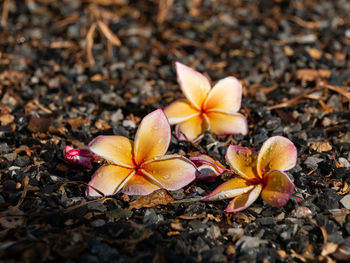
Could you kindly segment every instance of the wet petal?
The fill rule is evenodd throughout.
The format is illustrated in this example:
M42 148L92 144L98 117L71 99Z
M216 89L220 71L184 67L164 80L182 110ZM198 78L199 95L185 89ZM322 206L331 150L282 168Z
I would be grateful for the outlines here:
M289 170L294 167L297 161L297 152L296 148L292 142L288 139L282 136L275 136L270 138L265 142L260 150L258 157L258 161L257 165L258 173L262 176L267 172L273 169L277 169L283 171Z
M197 166L198 172L196 175L196 181L211 181L213 180L222 173L227 170L221 163L207 155L203 154L193 157L189 159Z
M65 149L64 153L64 157L68 162L86 167L90 169L92 168L92 163L91 163L95 158L95 157L92 152L88 149L78 148L74 148L70 146L66 146Z
M259 184L255 186L255 188L248 193L235 197L229 204L225 210L225 212L229 213L233 212L237 212L245 209L251 205L259 196L262 188L262 184Z
M235 114L213 111L211 111L206 113L207 116L209 121L210 131L215 134L217 135L240 134L246 135L248 132L248 127L246 118L242 115L238 113L233 113Z
M187 185L195 179L195 174L197 170L194 164L190 161L184 157L179 155L167 155L163 157L155 159L143 164L141 167L140 172L144 173L150 179L157 183L164 188L168 190L177 190Z
M133 175L134 171L133 169L123 167L115 165L106 165L99 168L94 174L92 178L88 184L93 187L87 187L86 192L86 196L95 197L99 197L102 195L93 189L95 188L102 192L106 196L113 195L117 193L123 186L127 181Z
M178 124L177 128L179 133L183 134L187 141L195 141L199 136L203 134L206 129L205 130L206 123L207 122L203 121L203 118L199 116L195 116L188 120Z
M252 149L245 147L235 145L231 145L227 148L226 155L226 161L230 166L232 170L242 177L253 182L259 180L259 178L256 170L257 156L258 156L257 152Z
M147 195L153 192L153 191L163 188L158 185L154 183L147 178L143 175L139 173L133 176L125 185L121 191L122 192L129 195Z
M136 164L140 164L145 161L152 159L158 156L163 156L166 152L168 148L170 142L171 136L171 132L169 123L164 113L160 108L150 113L144 117L140 124L135 136L134 149L134 159Z
M227 78L220 80L213 88L210 92L204 104L204 109L209 109L213 110L217 109L220 110L224 110L230 113L236 113L240 109L241 103L242 91L242 87L239 81L234 77L227 77Z
M213 191L209 194L205 196L200 200L203 201L212 201L226 199L230 198L247 193L249 191L255 187L255 185L250 184L248 181L242 178L238 177L237 177L227 181L219 186Z
M191 106L191 105L184 101L175 101L164 109L164 113L165 113L171 125L179 123L187 120L195 116L200 114L200 112L196 109Z
M264 179L265 183L265 186L262 191L261 195L264 201L272 206L279 207L284 206L288 201L291 195L295 188L295 186L288 176L284 173L278 170L273 170L266 174Z
M186 66L176 61L176 68L178 80L180 85L183 92L186 97L196 109L200 110L210 90L210 84L208 80L205 76L189 67Z
M89 147L90 151L106 160L118 165L131 168L134 166L132 159L132 142L125 137L121 136L104 136L100 135L93 140L89 143Z

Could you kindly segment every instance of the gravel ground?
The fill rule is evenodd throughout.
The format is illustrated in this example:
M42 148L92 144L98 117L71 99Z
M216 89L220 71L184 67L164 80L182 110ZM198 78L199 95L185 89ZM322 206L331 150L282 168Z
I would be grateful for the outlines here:
M350 2L346 0L312 0L308 1L290 0L231 1L219 0L134 1L130 0L3 0L1 4L0 32L0 262L109 262L328 262L350 262L350 38ZM289 203L281 208L271 207L259 199L249 208L241 212L230 214L223 212L229 201L199 202L200 198L230 177L225 173L213 182L192 183L183 189L173 192L157 192L166 202L157 204L122 194L96 200L87 200L83 191L99 164L90 169L73 166L64 160L63 152L66 145L82 147L98 135L117 134L133 139L140 120L150 112L183 97L177 82L174 64L177 60L205 74L213 82L233 74L243 83L243 98L241 112L248 118L249 134L219 138L207 133L199 144L178 141L174 135L168 152L189 156L205 153L223 162L226 148L231 143L259 149L269 136L282 135L293 141L298 150L298 164L288 172L297 187Z

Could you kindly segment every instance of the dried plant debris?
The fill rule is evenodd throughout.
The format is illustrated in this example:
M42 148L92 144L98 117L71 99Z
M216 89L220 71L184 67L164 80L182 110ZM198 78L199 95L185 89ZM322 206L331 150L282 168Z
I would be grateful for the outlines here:
M179 0L141 1L115 0L27 1L3 0L0 4L0 262L11 262L224 262L350 262L350 64L350 4L347 0L288 1L284 0L236 1ZM206 131L199 142L180 141L173 130L167 154L184 155L188 158L205 154L225 165L226 150L230 144L259 150L267 139L274 136L283 136L293 142L297 150L297 164L287 173L296 188L285 207L268 206L260 197L246 209L236 213L224 213L230 201L200 202L201 198L232 178L232 174L226 172L209 181L195 181L176 191L160 190L142 198L121 193L92 200L85 197L85 191L93 173L107 162L90 157L88 168L68 163L64 158L65 146L82 149L97 136L119 135L134 141L137 128L146 114L185 98L176 77L175 61L201 72L214 88L219 79L232 76L240 80L242 87L242 100L239 112L247 119L248 133L224 136Z

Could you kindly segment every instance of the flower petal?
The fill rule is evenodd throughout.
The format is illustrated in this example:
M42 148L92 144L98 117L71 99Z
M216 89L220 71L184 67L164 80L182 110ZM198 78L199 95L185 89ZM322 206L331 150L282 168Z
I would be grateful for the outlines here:
M68 162L86 167L90 169L92 168L92 166L91 162L95 159L95 157L92 152L88 149L80 148L74 148L70 146L66 146L64 152L64 157Z
M227 78L220 80L213 88L210 92L203 106L207 110L226 110L224 112L235 113L239 110L241 106L242 90L242 86L240 82L234 77L227 77Z
M201 201L212 201L226 199L230 198L247 193L255 187L255 185L250 184L248 181L242 178L238 177L229 180L219 186L213 191L207 195L202 198Z
M119 166L115 165L104 165L97 170L88 184L89 185L86 190L86 196L95 197L99 197L102 195L93 189L95 188L101 192L106 196L113 195L117 193L129 179L133 176L134 170L132 169Z
M178 80L179 83L183 92L186 97L196 109L200 110L210 90L210 84L208 80L205 76L189 67L181 63L176 62L176 68Z
M225 212L229 213L233 212L237 212L245 209L251 205L259 196L262 189L262 184L259 184L255 186L255 188L248 193L235 197L229 204L225 210Z
M234 145L229 145L226 152L226 162L230 165L231 169L239 175L247 180L254 182L260 179L259 178L256 170L257 156L258 156L257 152L252 149L245 147Z
M197 170L194 164L186 158L180 155L167 155L160 158L155 159L143 164L141 167L140 172L144 173L148 178L156 182L164 188L168 190L177 190L187 185L195 179L195 175Z
M113 136L115 135L108 136L104 136L100 135L93 140L89 143L89 147L90 151L108 161L112 162L117 165L130 168L134 167L132 155L132 142L125 137L121 136Z
M257 167L258 173L262 176L267 172L273 169L277 169L283 171L289 170L294 167L297 161L297 150L293 143L288 139L282 136L275 136L270 138L265 142L260 150L258 157Z
M196 175L196 181L211 181L213 180L222 173L227 170L221 163L207 155L203 154L193 157L189 159L197 166L198 172Z
M164 155L168 149L171 137L171 131L169 123L164 113L160 108L150 113L144 117L140 124L135 136L134 149L134 159L136 164L139 165L143 162L154 158L155 157Z
M121 191L122 192L129 195L147 195L153 192L153 191L163 188L158 185L152 182L147 178L143 175L139 173L137 173L127 182Z
M185 121L178 124L176 130L177 128L178 132L184 136L186 140L191 141L196 141L200 135L202 135L206 129L207 126L206 121L203 121L203 118L199 116L195 116L190 119ZM179 136L178 137L180 140Z
M290 179L288 175L278 170L273 170L268 173L264 176L265 186L262 191L261 195L264 201L272 206L279 207L284 206L288 201L291 195L295 188L294 183Z
M242 115L238 113L228 113L215 111L211 111L206 113L207 116L209 121L210 131L215 134L217 135L240 134L246 135L248 132L248 127L246 118Z
M164 109L164 113L165 113L171 125L179 123L187 120L195 116L200 114L200 112L185 101L175 101Z

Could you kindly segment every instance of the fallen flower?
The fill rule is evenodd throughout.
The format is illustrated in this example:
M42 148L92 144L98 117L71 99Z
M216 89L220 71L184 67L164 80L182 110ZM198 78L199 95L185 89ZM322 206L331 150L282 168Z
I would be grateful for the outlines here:
M233 171L240 176L229 180L219 186L212 192L201 199L203 201L209 201L220 200L230 198L234 198L226 208L225 212L235 212L240 211L248 207L257 199L260 194L263 200L272 206L279 207L284 206L288 201L291 195L294 190L295 186L288 176L283 172L290 169L295 166L297 159L297 150L293 143L287 138L280 136L275 136L268 139L263 145L259 153L249 148L240 146L230 145L227 150L226 155L226 160Z
M197 169L191 161L180 155L164 155L169 147L171 136L171 130L167 119L162 110L158 109L144 117L136 133L134 143L127 138L122 136L99 136L89 143L89 147L90 151L106 160L108 163L97 170L93 176L86 191L87 196L97 197L102 195L94 190L96 189L105 195L113 195L120 191L129 195L147 195L158 189L177 190L185 186L194 180Z
M248 133L248 128L246 118L241 114L237 113L241 105L242 87L239 81L233 77L228 77L221 80L211 89L210 83L206 77L200 73L176 61L176 68L178 80L182 90L187 100L182 100L176 101L166 107L164 111L171 125L177 124L176 129L179 139L186 139L194 142L199 140L206 130L218 135L238 134L240 133L244 135Z
M88 168L91 169L92 167L92 161L96 159L96 156L95 156L91 153L89 149L83 148L74 148L70 146L66 146L64 152L64 158L70 163L83 166Z
M190 159L197 167L198 172L197 172L195 181L213 181L221 174L225 171L227 171L227 170L222 164L211 157L207 155L203 154L194 157L190 157Z

